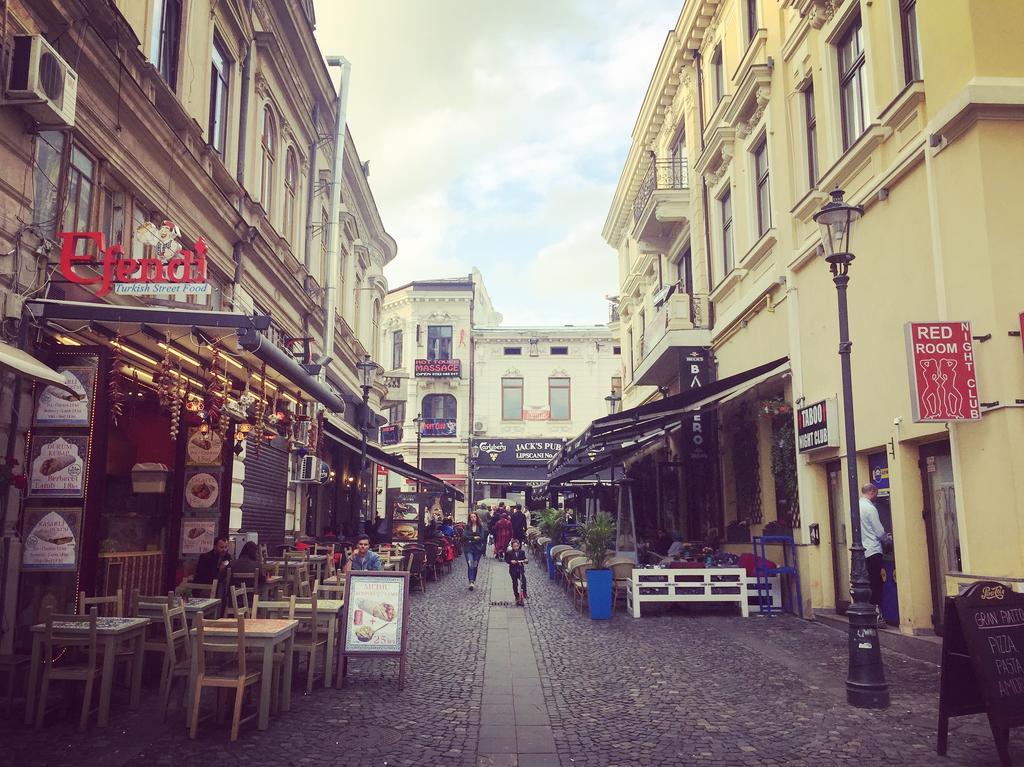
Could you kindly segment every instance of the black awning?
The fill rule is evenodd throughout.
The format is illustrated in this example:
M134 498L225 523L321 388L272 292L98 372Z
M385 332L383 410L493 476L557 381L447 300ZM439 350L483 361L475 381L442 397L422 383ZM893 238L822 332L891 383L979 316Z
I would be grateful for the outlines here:
M789 369L789 357L783 357L776 360L725 378L702 387L595 420L585 433L591 442L596 435L657 419L665 419L686 414L740 392Z
M544 482L549 478L544 463L536 466L486 466L478 469L473 476L474 482L499 484L504 483L533 483Z
M260 332L253 327L239 334L238 343L241 348L250 352L318 401L329 411L338 414L345 412L345 404L341 397L334 393L327 385L310 374L291 356L272 343Z
M368 460L391 471L424 484L443 488L447 494L459 501L464 500L464 495L461 491L432 474L405 463L400 457L387 453L375 445L367 442L366 449L366 455ZM332 439L347 448L356 452L361 452L362 447L361 440L346 433L327 421L325 425L325 434Z
M250 329L265 330L270 326L271 317L262 315L250 316L233 312L179 309L159 307L123 306L114 304L43 299L34 299L25 304L26 311L34 320L75 321L109 323L128 323L152 326L169 325L181 327L195 327L246 330Z

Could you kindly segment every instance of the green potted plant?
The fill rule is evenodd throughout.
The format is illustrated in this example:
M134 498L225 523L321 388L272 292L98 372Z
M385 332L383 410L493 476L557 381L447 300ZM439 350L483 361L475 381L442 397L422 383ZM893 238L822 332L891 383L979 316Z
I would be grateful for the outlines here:
M554 579L555 575L555 566L550 554L552 546L560 544L566 524L566 519L564 511L554 508L542 509L539 515L539 526L543 534L551 540L546 547L545 553L548 566L549 578Z
M612 516L607 512L599 512L589 521L579 525L580 547L592 566L587 572L588 600L591 618L597 620L610 620L612 613L613 586L612 571L605 566L609 555L608 549L615 539L615 528Z

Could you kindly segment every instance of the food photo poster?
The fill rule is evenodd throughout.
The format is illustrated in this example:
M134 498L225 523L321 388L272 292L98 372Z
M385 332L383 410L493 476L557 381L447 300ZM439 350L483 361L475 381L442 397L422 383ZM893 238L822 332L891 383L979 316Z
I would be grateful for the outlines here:
M352 573L349 577L345 635L345 652L390 653L401 653L403 613L407 580L403 577L374 576L368 577Z
M85 436L61 436L46 435L34 437L31 446L28 492L29 496L80 498L84 496L85 482L85 469L89 443L89 438Z

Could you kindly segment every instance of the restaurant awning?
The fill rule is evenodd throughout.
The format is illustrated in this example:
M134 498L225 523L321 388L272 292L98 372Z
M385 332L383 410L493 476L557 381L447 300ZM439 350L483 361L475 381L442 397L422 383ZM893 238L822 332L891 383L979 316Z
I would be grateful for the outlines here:
M536 466L488 466L479 468L473 475L474 481L478 483L507 484L530 484L547 481L547 473L544 464Z
M8 344L0 342L0 367L19 373L39 382L53 385L65 390L72 394L77 394L72 388L67 385L63 375L22 350Z
M464 495L461 491L434 475L406 463L398 456L387 453L377 446L369 442L366 446L366 455L368 460L387 469L403 476L434 487L441 487L456 500L464 500ZM327 420L325 424L325 434L338 443L353 451L360 452L362 448L361 440L346 433Z

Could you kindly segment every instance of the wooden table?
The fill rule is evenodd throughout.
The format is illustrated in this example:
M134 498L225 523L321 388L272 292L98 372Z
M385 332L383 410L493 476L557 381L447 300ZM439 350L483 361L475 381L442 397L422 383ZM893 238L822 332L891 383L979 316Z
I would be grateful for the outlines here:
M296 559L270 558L266 559L264 563L273 564L284 565L286 572L303 564L308 563L311 569L311 575L317 579L322 581L326 576L328 557L325 553L320 555L311 555L305 560Z
M148 618L97 617L97 638L103 654L99 709L97 720L98 726L107 726L109 719L110 701L117 647L121 642L134 642L130 703L131 708L137 708L140 701L144 650L145 630L150 622ZM35 711L35 701L42 661L42 647L46 628L46 624L36 624L30 628L33 635L32 655L26 703L25 724L31 724ZM85 635L89 632L88 624L55 622L54 626L64 631L72 631Z
M344 609L344 599L335 599L317 598L317 605L318 616L330 614L330 619L327 624L328 631L325 667L325 686L335 686L332 674L337 638L340 632L340 624ZM295 611L296 616L308 617L311 611L311 606L306 604L296 604Z
M268 729L272 688L274 647L285 644L281 692L281 710L290 711L294 633L299 625L297 620L256 619L246 618L244 622L246 647L262 651L262 660L258 722L258 730ZM190 675L186 698L190 706L193 699L198 667L198 653L197 634L193 631ZM204 633L212 637L233 637L237 632L229 628L225 629L204 626Z

